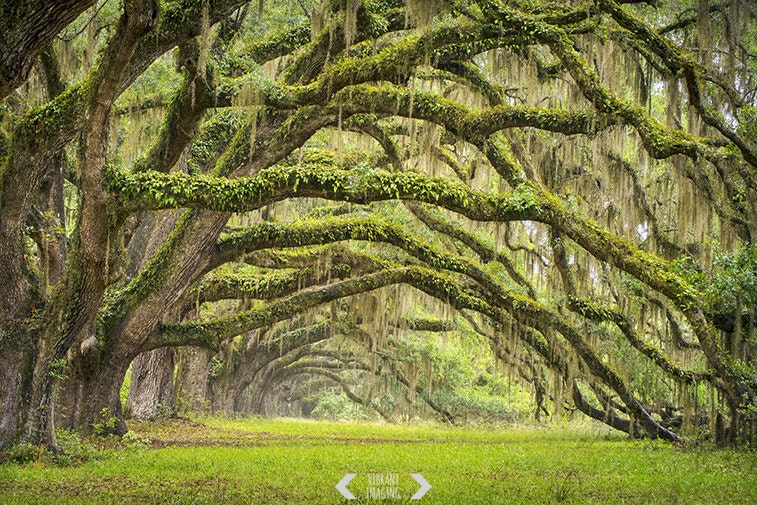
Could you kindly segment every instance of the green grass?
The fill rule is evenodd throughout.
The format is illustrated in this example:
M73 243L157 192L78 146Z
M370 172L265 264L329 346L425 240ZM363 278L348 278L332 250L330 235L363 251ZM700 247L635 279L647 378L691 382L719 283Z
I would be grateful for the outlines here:
M437 427L334 423L281 420L209 420L200 423L181 421L131 424L134 432L153 441L150 448L129 447L74 467L58 467L42 463L0 465L0 503L106 503L247 504L338 503L407 503L418 487L411 474L421 472L433 487L419 504L507 503L518 504L568 503L757 504L757 454L748 452L683 449L656 442L631 442L601 430L565 426L551 429L528 427L494 430L450 429ZM367 500L368 474L395 474L401 500ZM346 502L333 486L347 473L358 474L348 486L358 499Z

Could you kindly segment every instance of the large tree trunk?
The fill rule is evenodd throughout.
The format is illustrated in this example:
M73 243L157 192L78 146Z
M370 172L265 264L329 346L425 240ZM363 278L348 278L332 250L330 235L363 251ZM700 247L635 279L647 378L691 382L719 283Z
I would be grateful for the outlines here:
M126 416L142 420L153 420L160 417L172 416L175 412L174 375L174 350L170 346L143 353L136 357L132 364L132 370L130 386L126 407Z
M125 434L127 430L120 398L120 390L130 363L132 359L112 359L84 377L78 378L77 384L80 397L86 400L79 403L78 407L73 416L73 427L78 433L85 434L96 433L102 435L112 434L121 435Z
M0 450L9 447L18 441L21 429L24 425L28 414L29 403L28 392L28 384L31 379L31 372L33 365L30 353L25 353L11 342L0 342L0 383L3 387L0 387Z
M178 351L175 386L177 411L204 412L208 409L208 379L210 360L208 351L194 347L182 347Z
M67 380L59 382L55 413L55 427L75 430L83 434L89 434L95 432L99 434L125 434L126 429L121 402L120 393L126 373L134 357L130 350L113 349L109 352L100 352L96 339L90 338L73 346L70 355L70 372Z
M251 404L252 413L268 417L272 416L272 402L270 397L272 381L277 369L276 362L271 362L258 372L250 387L252 391Z
M226 415L230 415L240 412L240 405L242 394L253 379L260 366L256 360L259 348L258 342L260 337L254 329L242 337L240 342L233 344L231 340L224 344L219 354L223 360L223 367L209 382L211 405L213 411Z
M157 19L157 6L153 0L127 0L116 32L103 53L99 65L93 70L87 114L79 146L80 187L82 196L77 227L74 233L71 264L61 288L54 296L44 324L33 378L31 399L32 411L25 428L25 440L31 443L50 446L57 451L54 421L54 406L56 373L76 338L94 339L96 322L104 293L108 284L114 281L120 262L110 260L111 252L118 249L120 236L117 232L120 224L114 209L113 196L104 189L104 176L109 138L111 107L121 90L120 79L142 37L152 29ZM116 403L111 401L112 373L119 375L122 381L126 368L120 371L121 363L117 361L115 370L107 366L101 366L103 383L87 384L85 410L107 408L119 414L120 424L116 431L125 432L118 393L121 382L116 385ZM91 425L102 420L87 411L83 432L90 431ZM74 425L82 426L77 418Z
M210 380L210 385L209 389L210 395L211 408L214 413L230 417L233 413L233 376L225 376L222 378L215 378Z
M249 387L248 387L243 390L235 397L234 402L234 413L244 415L249 415L253 414L252 405L252 392Z

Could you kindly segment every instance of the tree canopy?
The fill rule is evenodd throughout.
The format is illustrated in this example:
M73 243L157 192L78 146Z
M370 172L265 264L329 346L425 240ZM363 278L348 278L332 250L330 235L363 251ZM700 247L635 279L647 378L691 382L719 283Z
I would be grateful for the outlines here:
M704 432L720 445L753 441L757 424L756 307L757 297L757 185L757 7L746 1L486 0L337 0L251 3L239 0L115 0L55 2L28 0L0 7L0 98L0 276L4 281L0 303L0 447L23 440L55 447L55 423L87 432L112 415L114 432L125 433L119 391L133 359L170 348L199 347L216 354L216 385L227 380L222 409L233 412L252 383L259 403L271 402L271 392L309 382L339 387L350 399L392 419L385 388L391 383L447 421L456 415L433 391L463 384L431 335L456 334L450 353L466 357L466 348L490 349L497 366L477 364L479 382L515 376L529 384L539 411L574 409L627 433L681 442Z

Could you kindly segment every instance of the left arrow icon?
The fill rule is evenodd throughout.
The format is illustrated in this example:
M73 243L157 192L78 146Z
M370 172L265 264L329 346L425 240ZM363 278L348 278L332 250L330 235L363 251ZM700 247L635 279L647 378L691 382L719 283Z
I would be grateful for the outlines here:
M336 488L348 501L356 498L346 487L349 483L357 474L348 473L342 478L336 486Z

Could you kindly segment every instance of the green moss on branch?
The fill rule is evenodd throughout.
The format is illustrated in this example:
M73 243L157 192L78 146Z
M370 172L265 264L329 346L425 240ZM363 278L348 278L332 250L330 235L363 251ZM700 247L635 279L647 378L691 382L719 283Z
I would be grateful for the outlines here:
M394 199L411 199L444 206L479 220L507 220L536 218L540 210L538 197L526 187L504 197L493 197L480 191L472 190L462 183L441 178L432 178L416 173L392 173L380 172L358 173L337 169L326 165L310 164L298 166L277 166L262 171L252 177L231 179L201 175L193 176L183 173L166 174L151 172L130 174L111 167L108 186L125 210L130 211L189 207L225 212L245 212L291 197L313 197L361 203Z
M118 196L122 205L131 210L185 207L194 207L227 212L252 210L289 197L314 197L363 203L382 200L405 199L438 205L476 220L505 222L516 220L531 220L552 224L600 260L608 262L628 272L675 301L680 308L689 309L696 306L702 295L684 280L673 273L668 263L662 259L639 249L627 240L609 232L593 221L568 208L559 198L526 183L507 195L495 197L469 188L461 183L441 178L432 178L412 172L400 173L371 172L358 174L321 165L302 166L276 167L262 171L253 177L233 180L203 176L192 177L182 173L165 174L145 173L131 175L121 172L111 173L110 187Z

